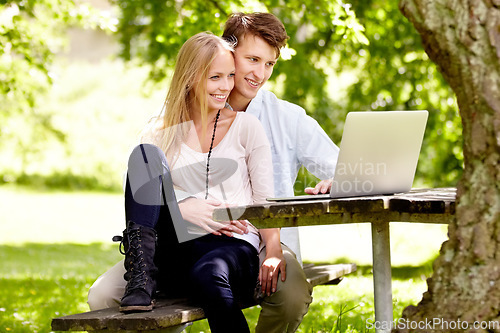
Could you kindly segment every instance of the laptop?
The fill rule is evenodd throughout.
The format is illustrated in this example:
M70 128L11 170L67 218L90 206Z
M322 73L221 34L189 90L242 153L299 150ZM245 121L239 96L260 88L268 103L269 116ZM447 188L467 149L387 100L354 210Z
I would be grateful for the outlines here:
M383 111L349 112L346 119L338 159L330 194L307 195L279 198L268 198L267 201L289 201L352 197L376 195L386 195L410 191L412 186L428 116L428 111Z

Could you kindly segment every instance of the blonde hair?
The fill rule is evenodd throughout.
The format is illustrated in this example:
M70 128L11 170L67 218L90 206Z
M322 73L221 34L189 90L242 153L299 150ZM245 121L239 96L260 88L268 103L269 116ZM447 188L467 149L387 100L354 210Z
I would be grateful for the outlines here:
M190 111L194 106L198 106L201 111L202 126L206 129L208 108L206 94L206 82L210 66L220 50L234 51L231 45L223 39L208 32L202 32L191 37L182 46L177 56L175 68L171 83L160 114L154 121L155 125L152 135L152 143L161 148L166 155L169 162L173 164L172 158L176 153L189 128L189 121L191 120ZM193 93L196 89L198 94Z

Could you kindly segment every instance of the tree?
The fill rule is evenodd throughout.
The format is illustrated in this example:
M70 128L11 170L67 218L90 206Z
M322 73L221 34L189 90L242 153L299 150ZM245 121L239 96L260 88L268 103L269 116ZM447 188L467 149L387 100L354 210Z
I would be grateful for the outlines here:
M449 240L443 244L438 258L435 262L433 276L428 281L428 289L419 305L407 307L402 314L404 318L416 322L437 318L456 323L460 320L462 326L477 321L484 325L474 332L498 331L499 327L486 327L488 321L499 321L500 305L500 258L499 254L500 236L500 26L500 5L499 1L479 0L460 0L455 1L439 0L403 0L400 5L402 11L414 25L420 34L427 54L437 65L456 95L463 126L464 173L459 183L455 219L449 226ZM435 331L458 331L449 327L435 327ZM464 331L474 331L471 326ZM401 333L409 329L399 329Z
M98 27L106 29L110 21L103 18L87 4L77 4L73 1L63 0L0 0L0 149L14 150L19 158L24 161L29 159L33 153L37 152L43 148L49 138L64 141L65 135L53 125L52 114L40 111L38 104L39 100L49 89L53 82L53 77L51 69L56 53L62 50L65 40L66 27L80 25L90 29Z
M315 109L326 109L329 103L326 90L327 76L324 71L325 62L330 60L334 45L339 44L349 45L367 42L362 32L363 28L357 21L351 6L340 1L316 0L305 3L301 1L256 0L244 2L240 0L220 1L195 0L182 2L149 0L145 1L123 0L114 0L120 8L121 15L118 29L123 49L121 55L128 60L135 58L146 64L152 64L151 79L158 81L162 80L172 66L178 51L183 43L191 36L201 31L209 31L221 35L224 24L230 13L241 11L264 11L273 13L285 23L288 34L292 37L289 42L289 52L284 51L284 59L294 58L293 63L285 61L277 63L273 77L274 81L280 81L280 75L287 76L279 90L284 98ZM301 70L296 71L298 64Z

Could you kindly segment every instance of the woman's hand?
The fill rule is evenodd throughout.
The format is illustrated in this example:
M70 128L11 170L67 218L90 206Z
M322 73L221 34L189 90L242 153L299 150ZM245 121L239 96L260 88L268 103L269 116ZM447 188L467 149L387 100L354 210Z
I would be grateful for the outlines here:
M281 280L284 281L286 280L286 262L280 246L279 250L273 251L266 251L266 257L263 262L260 268L259 275L259 280L261 287L262 292L268 296L277 291L278 278L281 273Z
M195 198L189 198L179 202L179 208L184 219L189 222L200 227L208 232L219 236L223 234L232 238L234 232L241 234L248 233L248 222L243 220L239 220L228 222L217 222L212 219L213 210L222 206L221 202L214 200L203 200Z
M322 193L322 194L330 192L333 180L334 179L327 179L319 182L314 188L310 187L305 188L305 193L313 195L317 194Z

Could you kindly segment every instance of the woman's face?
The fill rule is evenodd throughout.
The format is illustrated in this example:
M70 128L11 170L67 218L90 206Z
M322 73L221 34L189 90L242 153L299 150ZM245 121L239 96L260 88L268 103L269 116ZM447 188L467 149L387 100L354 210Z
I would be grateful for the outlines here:
M208 112L215 111L224 108L227 99L234 86L234 79L235 67L233 55L229 50L221 49L213 61L208 72L206 87L208 106Z

